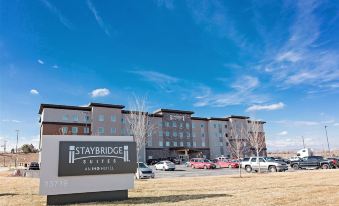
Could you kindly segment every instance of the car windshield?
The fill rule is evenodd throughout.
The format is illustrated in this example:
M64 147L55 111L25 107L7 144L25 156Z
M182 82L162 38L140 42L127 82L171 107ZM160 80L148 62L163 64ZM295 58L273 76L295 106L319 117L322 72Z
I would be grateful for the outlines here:
M143 163L138 163L140 169L141 168L148 168L147 165L146 165Z
M164 161L165 164L171 164L173 162L168 161Z
M205 158L204 162L212 162L210 160L206 159Z

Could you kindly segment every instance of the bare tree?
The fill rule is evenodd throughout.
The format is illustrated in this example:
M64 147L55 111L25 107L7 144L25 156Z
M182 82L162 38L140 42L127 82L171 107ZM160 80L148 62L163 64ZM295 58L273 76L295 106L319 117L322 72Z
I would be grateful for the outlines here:
M228 144L228 148L231 153L231 156L236 158L238 160L239 164L239 176L242 177L241 170L241 164L240 158L242 158L244 153L246 150L245 141L246 143L247 136L248 134L247 129L245 125L241 123L238 123L230 119L229 123L229 132L227 136L225 134L225 139Z
M255 152L259 166L259 173L261 172L260 163L259 159L260 153L265 147L266 149L265 136L263 130L263 123L260 121L256 121L252 120L254 121L248 121L248 132L249 134L247 135L248 139L248 143L250 144L251 148L255 150Z
M135 97L130 107L130 110L126 118L127 123L126 128L128 134L133 135L134 141L136 142L137 158L138 162L140 159L140 154L141 150L145 147L147 137L152 134L153 128L154 130L154 125L151 120L151 118L148 113L147 111L146 100L145 98L141 98Z

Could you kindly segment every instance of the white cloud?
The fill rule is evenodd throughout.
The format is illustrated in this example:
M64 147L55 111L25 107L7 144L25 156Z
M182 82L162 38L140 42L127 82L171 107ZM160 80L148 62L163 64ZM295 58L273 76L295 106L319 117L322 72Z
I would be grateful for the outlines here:
M293 124L297 126L312 126L319 125L319 122L311 121L294 121Z
M255 94L254 90L257 88L260 83L256 77L248 76L242 76L231 85L233 91L222 93L213 93L211 88L207 89L207 87L200 90L200 94L195 97L196 101L194 104L195 107L209 106L214 107L223 107L232 105L249 104L261 104L267 101L268 97L265 95ZM223 79L218 79L221 80Z
M57 69L59 68L59 66L55 64L55 65L52 66L52 68Z
M173 90L172 91L173 84L178 82L179 80L178 78L162 73L156 71L142 70L138 70L136 71L129 71L132 73L136 74L140 76L145 80L153 83L158 87L168 92L172 92Z
M174 1L172 0L156 0L157 6L160 7L164 7L170 10L173 10L174 8Z
M63 24L66 28L71 29L72 29L72 25L68 19L64 17L64 15L53 5L47 0L41 0L41 1L50 11L51 12L58 17L59 20L61 24Z
M256 111L264 110L269 111L276 110L284 108L284 103L280 102L279 103L268 105L253 105L247 108L246 110L247 112Z
M39 94L38 90L34 89L32 89L31 88L30 93L34 95L39 95Z
M45 62L40 59L37 60L38 63L43 65L44 63Z
M90 94L92 98L101 97L102 97L106 96L110 94L110 91L106 88L101 88L93 90Z
M110 36L110 31L109 33L108 27L104 22L102 18L99 14L97 10L93 4L90 0L87 0L87 5L89 9L92 13L96 21L100 27L105 33L108 36Z
M21 123L21 121L13 119L12 120L6 119L1 120L4 122L20 123Z
M285 61L296 62L300 60L301 58L301 54L298 53L293 51L288 51L283 53L279 54L278 54L277 58L276 56L277 61Z
M278 87L286 89L292 87L304 85L308 86L307 94L322 93L330 91L334 91L338 88L339 76L339 60L339 51L331 46L327 47L328 43L332 41L322 35L322 31L330 28L331 24L326 24L326 27L320 28L323 24L322 19L317 17L316 13L321 7L322 2L309 0L310 1L296 1L296 16L294 21L289 30L290 36L279 48L267 47L266 55L263 59L262 63L259 68L273 76L273 81ZM268 41L274 42L275 40L269 34L264 37L271 37Z
M232 84L232 87L238 90L242 91L246 91L251 90L257 87L260 83L258 79L258 78L251 76L244 76L240 78L239 78L236 82Z
M333 126L339 126L339 123L334 123Z
M283 136L284 136L288 134L288 132L287 131L284 131L280 132L276 135Z

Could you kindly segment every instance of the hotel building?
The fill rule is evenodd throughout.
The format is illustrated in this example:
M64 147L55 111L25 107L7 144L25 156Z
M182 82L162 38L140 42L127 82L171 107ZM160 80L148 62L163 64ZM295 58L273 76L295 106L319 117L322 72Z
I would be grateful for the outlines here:
M221 118L210 117L210 118L192 116L195 112L189 111L166 109L160 109L148 115L155 126L152 134L148 135L142 154L141 162L150 159L169 158L167 157L186 159L194 157L198 157L215 158L219 156L232 157L229 147L229 142L231 142L237 127L248 128L247 126L250 121L249 117L239 116L232 116ZM120 136L129 135L126 129L127 125L126 119L129 111L124 109L124 105L119 105L96 103L91 103L86 107L49 104L41 104L39 109L40 119L40 138L44 135L89 135ZM245 145L249 149L243 152L243 156L249 156L254 152L244 140ZM263 125L266 122L258 121L263 136L265 135ZM261 154L266 155L266 147ZM227 137L230 141L225 141Z

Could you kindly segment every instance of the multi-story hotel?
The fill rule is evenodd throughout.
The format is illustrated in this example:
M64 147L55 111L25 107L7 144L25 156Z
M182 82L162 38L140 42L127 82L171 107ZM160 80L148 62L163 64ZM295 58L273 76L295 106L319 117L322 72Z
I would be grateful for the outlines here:
M247 129L248 123L252 121L248 117L240 116L232 116L220 118L211 117L209 118L191 116L195 113L190 111L166 109L160 109L149 115L153 124L156 125L152 133L147 136L145 148L142 153L142 160L165 158L178 158L185 159L193 157L201 157L214 158L221 156L231 157L232 155L229 149L229 142L234 138L237 125ZM95 103L90 103L87 107L46 104L41 104L39 112L40 116L40 137L43 135L87 135L120 136L129 135L126 129L127 125L126 119L129 111L124 109L124 105L119 105ZM247 156L254 152L250 148L243 152L243 156ZM263 124L266 122L257 121L264 136ZM230 141L225 141L228 137ZM263 153L267 153L264 148Z

